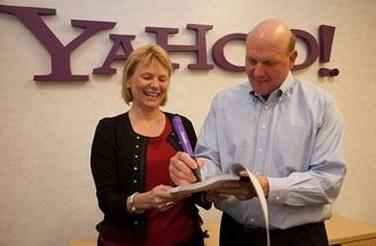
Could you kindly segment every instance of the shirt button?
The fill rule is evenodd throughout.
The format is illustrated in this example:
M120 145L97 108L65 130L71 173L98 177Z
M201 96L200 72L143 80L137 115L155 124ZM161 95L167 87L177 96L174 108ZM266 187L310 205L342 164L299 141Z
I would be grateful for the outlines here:
M134 221L134 225L137 226L139 222L138 221Z
M133 184L134 182L136 185L137 181L138 180L133 180Z
M136 136L137 139L140 139L140 136Z
M277 199L275 200L280 200L280 197L278 196L274 197Z
M139 145L134 146L137 148L139 148Z
M137 155L134 156L136 160L138 157L138 155Z
M267 126L263 124L261 127L263 129L267 128L265 127Z
M254 217L253 219L252 217L250 221L253 223L255 221Z
M261 148L259 148L258 151L261 152L264 150Z
M136 171L139 169L136 167L132 168Z
M268 109L270 108L267 106L265 106L266 111Z

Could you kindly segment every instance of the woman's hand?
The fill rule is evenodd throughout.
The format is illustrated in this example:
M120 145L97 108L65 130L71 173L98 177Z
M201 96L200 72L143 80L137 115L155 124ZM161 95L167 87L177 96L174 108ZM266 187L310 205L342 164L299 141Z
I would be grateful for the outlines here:
M157 186L156 186L151 190L147 192L138 194L134 197L134 206L139 209L156 209L162 212L171 209L178 200L182 199L182 197L173 196L167 191L172 187L164 185L159 185Z

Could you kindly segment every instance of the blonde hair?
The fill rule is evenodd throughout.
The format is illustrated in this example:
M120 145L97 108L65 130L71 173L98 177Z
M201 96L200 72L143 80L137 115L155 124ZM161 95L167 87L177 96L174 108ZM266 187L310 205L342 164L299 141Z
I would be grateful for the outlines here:
M169 79L173 71L172 63L168 54L163 48L155 44L151 44L153 45L148 45L142 46L134 50L131 54L127 59L124 66L122 81L122 90L121 94L127 105L131 105L130 104L133 100L133 98L129 86L130 80L134 74L138 66L141 64L148 66L155 61L158 61L163 67L167 69L168 73ZM167 101L167 96L161 101L161 106L165 105Z

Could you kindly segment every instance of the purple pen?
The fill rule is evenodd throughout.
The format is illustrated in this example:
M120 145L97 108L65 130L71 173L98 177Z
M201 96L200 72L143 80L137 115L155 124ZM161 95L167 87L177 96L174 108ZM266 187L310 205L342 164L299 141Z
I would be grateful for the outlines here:
M193 156L193 151L190 143L185 129L182 122L180 116L175 115L172 119L173 128L174 128L177 134L182 147L183 151L190 155L192 158ZM200 170L197 166L197 168L193 169L192 170L195 176L198 181L201 181L201 175Z

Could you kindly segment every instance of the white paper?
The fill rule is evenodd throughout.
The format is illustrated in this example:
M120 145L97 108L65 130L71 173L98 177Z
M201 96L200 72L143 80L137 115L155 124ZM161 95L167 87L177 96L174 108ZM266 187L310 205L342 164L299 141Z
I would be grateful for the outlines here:
M260 202L264 219L267 238L267 246L270 246L269 220L268 215L268 208L264 192L260 184L255 176L245 167L241 164L237 163L231 166L231 173L214 176L199 182L180 186L175 187L170 189L170 194L188 194L205 191L214 190L220 187L222 183L230 181L239 180L240 178L240 172L245 171L250 179L251 184L252 184L258 198Z
M236 164L232 165L231 170L232 168L232 172L238 174L242 171L246 171L248 176L249 177L259 199L261 205L264 218L265 222L265 226L267 235L267 246L270 246L270 236L269 227L268 208L265 195L265 194L260 184L255 176L246 168L241 164Z

